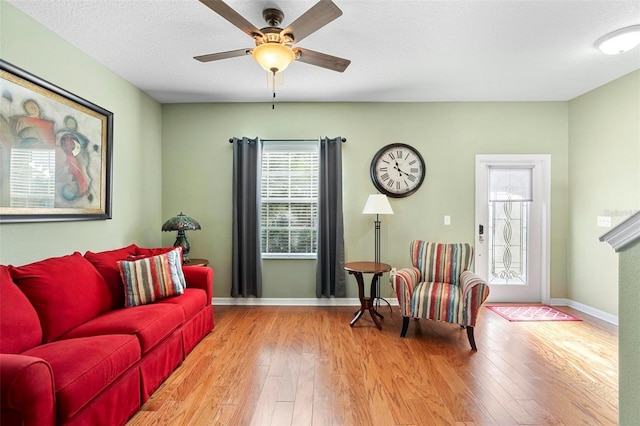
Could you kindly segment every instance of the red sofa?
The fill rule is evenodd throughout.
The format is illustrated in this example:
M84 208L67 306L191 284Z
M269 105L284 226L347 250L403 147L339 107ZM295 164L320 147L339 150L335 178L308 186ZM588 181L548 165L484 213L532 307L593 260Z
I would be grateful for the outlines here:
M159 298L151 303L125 308L125 293L118 262L136 256L150 256L164 251L131 245L120 249L96 253L88 252L47 259L19 267L0 265L0 422L3 426L16 425L122 425L129 419L214 326L212 299L213 270L209 267L185 266L181 268L186 284L182 294Z

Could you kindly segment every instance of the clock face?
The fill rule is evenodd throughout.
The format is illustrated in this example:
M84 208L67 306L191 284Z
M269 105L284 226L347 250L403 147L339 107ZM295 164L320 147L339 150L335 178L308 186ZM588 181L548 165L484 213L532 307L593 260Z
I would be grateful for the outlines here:
M418 151L409 145L398 143L394 143L381 148L372 159L370 171L371 177L375 187L381 192L391 197L399 198L408 196L415 192L420 187L423 182L425 174L425 166L423 158Z

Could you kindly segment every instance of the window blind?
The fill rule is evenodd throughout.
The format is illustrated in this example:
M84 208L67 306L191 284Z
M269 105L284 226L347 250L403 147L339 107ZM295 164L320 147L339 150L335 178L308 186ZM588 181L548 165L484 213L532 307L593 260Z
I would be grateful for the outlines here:
M265 142L262 155L261 198L261 235L262 253L268 257L314 257L317 250L317 228L316 224L318 201L318 155L317 142L296 141L295 143L275 142Z

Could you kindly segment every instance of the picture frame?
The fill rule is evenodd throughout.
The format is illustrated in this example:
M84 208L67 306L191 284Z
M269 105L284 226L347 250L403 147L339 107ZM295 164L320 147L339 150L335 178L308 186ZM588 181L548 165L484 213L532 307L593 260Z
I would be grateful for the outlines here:
M0 60L0 223L93 220L111 220L112 176L113 113L1 59Z

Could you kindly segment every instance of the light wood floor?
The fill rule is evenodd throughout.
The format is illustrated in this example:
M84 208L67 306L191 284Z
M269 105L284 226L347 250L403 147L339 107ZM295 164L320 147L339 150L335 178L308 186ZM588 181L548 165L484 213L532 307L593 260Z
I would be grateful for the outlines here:
M442 425L616 425L618 417L617 327L568 308L559 308L585 320L580 322L511 323L485 308L481 309L476 331L477 353L469 349L466 332L455 325L412 320L406 338L400 338L401 319L396 306L391 315L387 306L379 309L385 316L382 332L376 329L367 314L352 329L349 324L356 307L231 307L215 306L216 326L131 420L127 426L142 425Z

